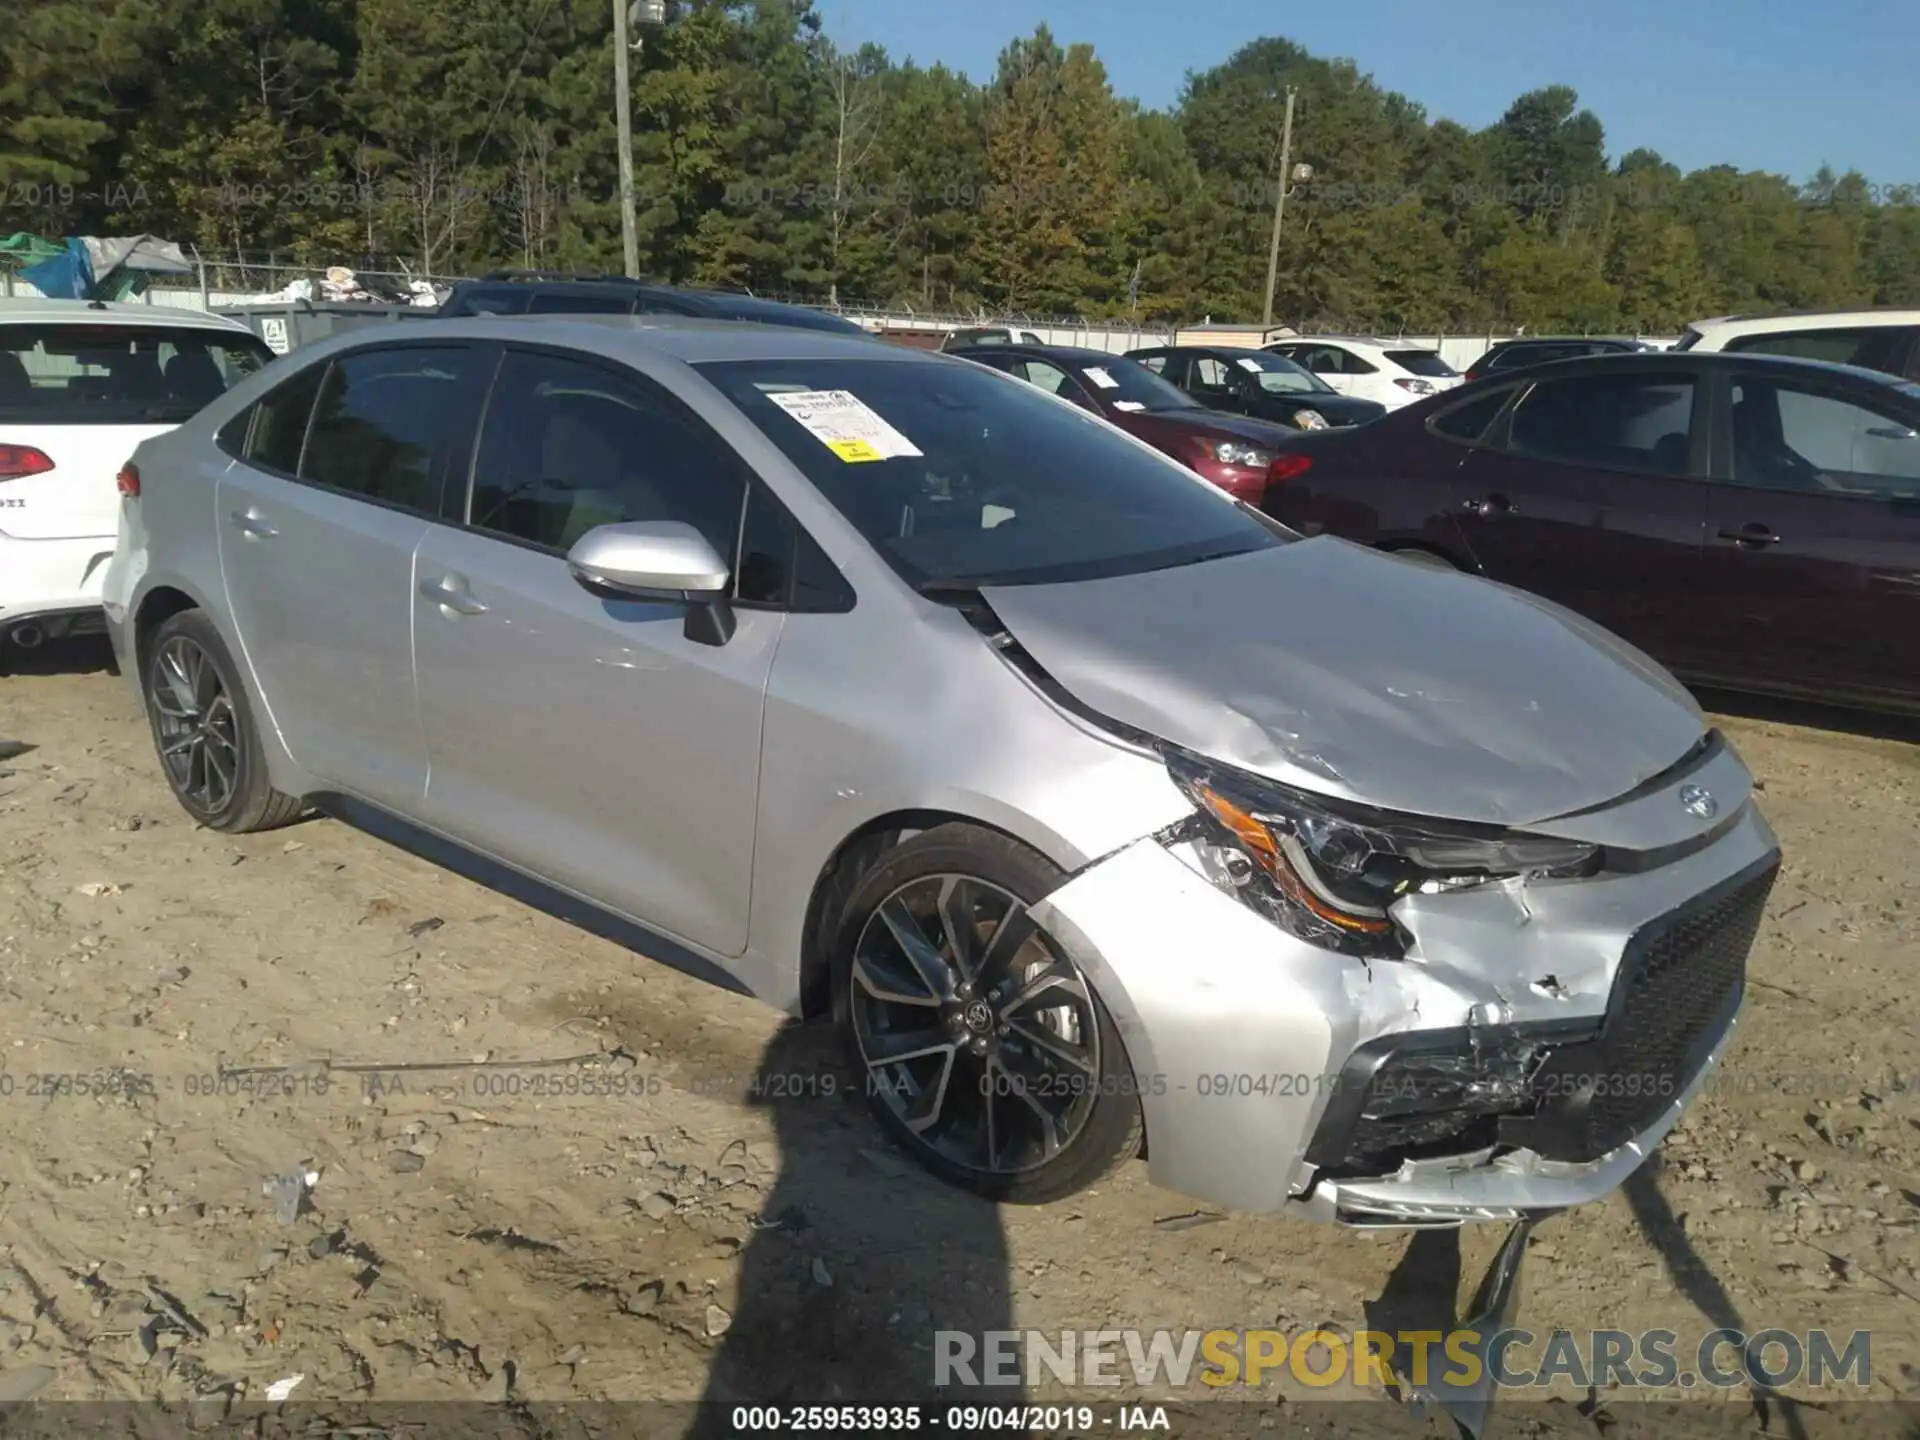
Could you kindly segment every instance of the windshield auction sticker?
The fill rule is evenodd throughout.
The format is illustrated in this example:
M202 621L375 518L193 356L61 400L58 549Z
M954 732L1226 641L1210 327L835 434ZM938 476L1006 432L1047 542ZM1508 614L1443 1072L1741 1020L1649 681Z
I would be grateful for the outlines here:
M767 396L846 463L862 463L900 457L920 457L923 452L854 394L843 390L772 393Z
M1094 366L1085 368L1082 372L1088 380L1103 389L1119 389L1119 382L1103 367Z

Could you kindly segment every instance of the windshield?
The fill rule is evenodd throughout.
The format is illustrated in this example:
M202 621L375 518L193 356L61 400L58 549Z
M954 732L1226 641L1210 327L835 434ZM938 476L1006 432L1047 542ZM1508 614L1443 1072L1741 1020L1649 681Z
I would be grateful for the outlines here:
M1243 357L1235 357L1234 363L1244 369L1256 372L1256 382L1262 390L1271 394L1295 394L1299 393L1334 394L1331 387L1296 362L1276 354L1260 352Z
M1433 378L1445 378L1454 377L1459 373L1433 350L1390 350L1385 352L1387 358L1395 364L1415 375Z
M1046 583L1130 574L1259 550L1283 542L1238 504L1093 416L1060 403L1022 383L973 364L916 362L908 358L708 362L697 368L766 434L904 579L923 590L974 585Z
M40 424L180 423L273 357L262 341L248 334L181 326L0 324L0 420Z
M1195 399L1136 361L1118 355L1085 360L1071 359L1066 361L1089 391L1104 405L1128 412L1161 412L1204 408Z

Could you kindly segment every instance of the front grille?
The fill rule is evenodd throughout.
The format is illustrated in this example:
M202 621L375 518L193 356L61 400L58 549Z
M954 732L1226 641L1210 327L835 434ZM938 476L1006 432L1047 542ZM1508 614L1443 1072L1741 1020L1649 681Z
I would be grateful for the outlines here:
M1415 1032L1384 1037L1362 1046L1350 1056L1306 1156L1328 1176L1389 1174L1405 1159L1466 1152L1493 1144L1526 1147L1554 1160L1584 1162L1606 1154L1651 1125L1686 1090L1737 1010L1744 988L1746 962L1777 872L1777 854L1636 933L1626 947L1604 1020L1495 1029Z
M1750 872L1640 931L1628 945L1601 1034L1594 1041L1556 1049L1533 1080L1539 1107L1532 1117L1505 1123L1502 1139L1527 1145L1553 1160L1586 1161L1605 1154L1652 1124L1686 1089L1737 1009L1744 990L1746 963L1777 873L1777 859L1770 858L1757 873Z

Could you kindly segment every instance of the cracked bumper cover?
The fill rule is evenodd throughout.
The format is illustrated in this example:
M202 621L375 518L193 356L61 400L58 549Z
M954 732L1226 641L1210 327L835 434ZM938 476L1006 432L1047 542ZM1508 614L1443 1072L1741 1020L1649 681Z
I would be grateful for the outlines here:
M1561 1028L1600 1025L1633 937L1709 892L1777 859L1777 841L1756 808L1744 804L1737 818L1703 848L1659 868L1578 880L1495 884L1447 894L1415 896L1396 912L1415 940L1407 960L1364 960L1329 953L1289 934L1205 878L1173 848L1146 838L1085 869L1035 908L1034 916L1080 964L1112 1012L1127 1046L1147 1124L1149 1175L1156 1185L1223 1206L1362 1225L1446 1225L1472 1220L1504 1220L1599 1199L1624 1181L1675 1124L1731 1038L1732 1020L1719 1022L1696 1072L1637 1132L1608 1152L1575 1164L1509 1144L1402 1162L1390 1174L1322 1175L1308 1154L1353 1054L1371 1042L1481 1024Z

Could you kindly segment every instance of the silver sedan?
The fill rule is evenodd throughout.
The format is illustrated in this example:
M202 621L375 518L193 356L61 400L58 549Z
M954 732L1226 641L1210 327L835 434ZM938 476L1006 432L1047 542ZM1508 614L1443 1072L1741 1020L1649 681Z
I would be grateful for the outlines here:
M283 824L319 802L451 842L540 890L644 928L653 949L798 1014L831 1016L878 1122L928 1169L988 1197L1031 1202L1066 1196L1143 1151L1155 1182L1216 1203L1377 1226L1501 1219L1596 1199L1630 1174L1675 1122L1729 1037L1778 852L1741 761L1669 676L1636 651L1544 600L1325 539L1301 540L1089 413L969 362L791 329L552 318L426 321L338 338L288 355L133 455L105 600L113 639L178 800L199 823L234 832Z

